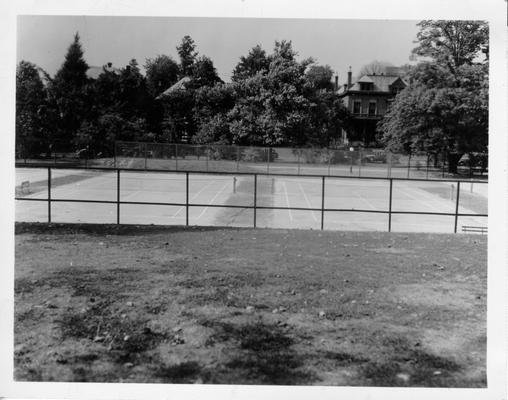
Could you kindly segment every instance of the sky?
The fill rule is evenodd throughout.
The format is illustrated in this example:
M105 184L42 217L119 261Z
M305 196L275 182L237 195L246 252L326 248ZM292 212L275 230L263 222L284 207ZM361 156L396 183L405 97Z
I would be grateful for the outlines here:
M142 67L148 58L153 58L160 54L166 54L178 61L176 48L184 35L190 35L195 42L198 53L211 58L221 78L229 82L232 71L242 56L247 55L250 49L258 44L270 54L273 49L275 40L291 40L299 59L312 57L320 64L328 64L339 76L339 84L346 81L348 67L352 67L353 75L364 65L374 60L385 61L397 66L407 63L418 31L417 21L392 20L284 19L167 17L75 16L46 16L22 15L17 18L17 62L23 60L33 62L53 76L61 65L76 32L80 35L85 59L90 66L101 66L109 62L121 69L134 57Z

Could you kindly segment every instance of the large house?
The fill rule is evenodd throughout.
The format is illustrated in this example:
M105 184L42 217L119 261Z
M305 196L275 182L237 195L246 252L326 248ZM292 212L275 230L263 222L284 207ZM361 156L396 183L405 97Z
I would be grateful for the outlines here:
M396 94L406 87L406 83L401 79L399 68L387 68L385 73L364 75L359 78L356 82L352 83L352 73L351 68L348 72L348 82L338 90L338 94L343 100L344 104L353 116L352 127L348 132L343 132L343 143L349 145L354 146L377 147L376 134L376 126L386 113Z

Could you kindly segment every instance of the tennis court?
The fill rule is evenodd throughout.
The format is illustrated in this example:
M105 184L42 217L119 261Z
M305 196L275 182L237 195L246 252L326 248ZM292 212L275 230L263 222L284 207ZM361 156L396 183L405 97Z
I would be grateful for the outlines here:
M319 229L324 216L323 229L338 230L367 230L388 231L388 214L390 194L390 180L325 177L324 200L322 205L323 178L298 176L293 177L257 175L257 184L253 175L199 174L189 173L188 193L189 204L188 219L190 225L253 226L254 214L253 205L256 186L256 223L257 227ZM117 223L117 171L97 170L51 169L51 222ZM119 200L130 204L120 204L120 223L140 224L185 225L187 219L186 200L186 173L126 171L121 170ZM404 211L419 212L455 213L456 204L456 182L393 180L391 230L399 232L454 232L454 216L397 214ZM486 183L463 183L460 188L458 212L466 214L487 214ZM31 186L21 197L31 199L48 199L47 169L16 168L16 186L28 180ZM48 202L16 200L16 221L48 221ZM464 216L458 218L458 232L463 225L487 226L487 217ZM65 202L61 200L107 201L109 204ZM299 210L286 208L311 208L315 210ZM322 207L335 210L321 212ZM139 204L144 202L169 204ZM270 207L279 207L285 209L267 209ZM218 207L224 205L232 208Z

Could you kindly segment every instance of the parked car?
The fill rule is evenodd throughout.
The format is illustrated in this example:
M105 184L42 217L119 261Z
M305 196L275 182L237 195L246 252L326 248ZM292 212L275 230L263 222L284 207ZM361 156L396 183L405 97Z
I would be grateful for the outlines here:
M371 153L363 155L362 160L363 163L386 163L387 161L387 157L385 152L373 152L375 153Z
M470 175L468 174L479 175L488 174L488 155L485 153L471 153L467 154L464 154L460 159L457 164L457 173L463 175Z

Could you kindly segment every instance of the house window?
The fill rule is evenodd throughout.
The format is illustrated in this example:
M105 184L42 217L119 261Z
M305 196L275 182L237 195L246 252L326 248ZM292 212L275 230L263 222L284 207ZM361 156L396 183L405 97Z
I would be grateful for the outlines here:
M354 101L353 104L353 114L360 114L361 112L361 101Z
M372 90L372 84L370 83L360 83L360 90L363 91L367 91Z
M370 101L369 104L368 111L368 115L370 116L374 116L376 115L376 111L377 105L376 101Z

